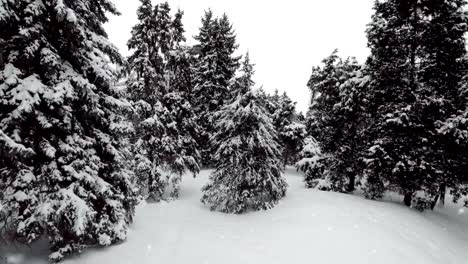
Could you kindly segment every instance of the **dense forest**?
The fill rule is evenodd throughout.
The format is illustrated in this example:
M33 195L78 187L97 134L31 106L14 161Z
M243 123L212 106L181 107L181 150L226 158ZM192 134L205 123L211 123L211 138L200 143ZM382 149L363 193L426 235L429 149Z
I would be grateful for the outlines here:
M168 3L153 4L150 0L141 0L137 11L138 22L133 28L127 44L133 54L125 59L109 40L103 27L110 14L120 14L110 0L88 1L44 0L0 1L0 237L3 243L18 242L26 245L45 237L49 244L51 261L59 261L88 247L111 245L125 240L139 201L159 202L177 200L184 177L197 176L202 169L212 169L208 182L202 188L201 202L212 210L238 214L251 211L272 209L287 193L288 186L283 174L285 166L294 166L304 174L304 187L324 191L361 194L367 199L384 199L386 192L401 195L401 204L421 211L430 210L449 199L468 207L468 90L468 62L465 35L468 31L468 15L464 0L396 0L376 1L372 18L366 29L371 56L362 64L354 58L341 58L336 50L313 69L309 80L304 80L310 91L310 106L307 113L299 113L287 93L268 93L253 82L254 66L247 53L239 57L235 30L227 14L216 14L208 8L202 16L195 45L187 45L181 10L172 10Z

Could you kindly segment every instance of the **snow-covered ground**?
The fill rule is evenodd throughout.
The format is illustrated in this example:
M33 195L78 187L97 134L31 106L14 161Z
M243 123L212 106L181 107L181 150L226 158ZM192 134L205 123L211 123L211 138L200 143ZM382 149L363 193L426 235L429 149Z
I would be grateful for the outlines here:
M200 188L207 180L208 171L204 171L195 179L186 176L182 184L180 200L168 203L139 205L136 218L127 242L104 249L87 250L84 254L65 260L67 264L247 264L340 263L419 264L468 264L468 213L453 204L447 204L445 208L438 208L432 212L419 213L396 202L369 201L359 196L316 191L304 188L301 175L289 168L286 172L286 179L290 185L287 196L276 207L269 211L253 212L241 215L230 215L210 211L200 203ZM7 256L11 263L46 263L46 256L41 256L36 248L34 257L11 253Z

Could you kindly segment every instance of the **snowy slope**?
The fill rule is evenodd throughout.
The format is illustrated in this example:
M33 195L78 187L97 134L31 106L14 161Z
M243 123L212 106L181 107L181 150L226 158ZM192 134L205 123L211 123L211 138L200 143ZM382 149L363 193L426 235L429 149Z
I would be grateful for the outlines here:
M290 185L287 196L273 210L236 215L228 215L210 211L199 202L201 196L200 187L206 182L209 171L205 171L197 178L186 177L183 183L180 200L171 203L149 204L139 206L136 218L127 242L107 249L91 250L79 256L65 261L68 264L209 264L224 264L326 263L361 263L463 264L468 263L468 214L453 205L431 212L420 213L397 203L369 201L357 196L316 191L304 188L302 177L292 169L287 169L286 177ZM17 255L12 255L12 262L22 263L45 263L45 260L21 258Z

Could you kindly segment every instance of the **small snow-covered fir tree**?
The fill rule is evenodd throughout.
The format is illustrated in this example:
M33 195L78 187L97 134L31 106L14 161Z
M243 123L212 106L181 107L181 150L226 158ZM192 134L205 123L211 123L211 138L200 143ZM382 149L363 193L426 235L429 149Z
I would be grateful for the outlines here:
M316 188L322 190L331 190L331 185L327 178L326 164L327 158L326 156L322 154L319 144L315 138L308 136L304 141L304 145L302 150L300 154L301 159L296 163L297 170L303 172L305 176L304 181L307 188Z
M231 103L223 107L215 116L217 120L216 127L217 132L213 138L213 145L218 147L215 153L216 170L211 174L209 183L202 188L203 194L201 201L205 204L209 205L211 209L229 213L240 213L250 210L270 209L286 194L287 184L282 176L281 152L276 139L276 133L271 120L256 93L252 89L253 81L249 77L243 79L242 86L237 87L238 93ZM252 76L253 70L247 56L242 66L243 76Z
M283 148L282 155L283 164L288 165L292 165L299 160L299 156L298 156L300 152L307 134L306 128L305 124L300 123L295 121L290 124L285 126L280 133L280 139L283 144Z
M107 20L107 13L119 14L110 1L39 1L26 0L22 1L0 1L0 39L4 61L0 66L0 215L8 215L0 223L2 234L28 245L41 237L49 241L51 261L57 261L88 246L105 246L125 240L128 226L133 218L136 196L132 181L132 173L126 169L119 136L131 130L131 125L123 120L120 110L129 107L129 103L119 98L119 93L111 84L114 80L115 74L109 63L122 64L122 59L116 48L109 42L102 26Z
M151 0L142 0L138 12L139 23L132 29L132 36L128 43L129 49L134 49L134 53L129 59L128 67L130 75L127 81L128 90L136 111L135 121L136 127L136 140L134 146L135 159L134 166L139 180L139 186L145 196L151 200L158 200L168 197L174 198L178 196L179 186L182 176L187 170L195 174L199 171L199 155L194 137L197 133L197 127L191 105L188 98L191 87L192 74L190 60L190 53L180 45L185 39L183 35L184 30L181 22L182 12L178 10L173 19L170 14L170 8L167 2L152 7Z

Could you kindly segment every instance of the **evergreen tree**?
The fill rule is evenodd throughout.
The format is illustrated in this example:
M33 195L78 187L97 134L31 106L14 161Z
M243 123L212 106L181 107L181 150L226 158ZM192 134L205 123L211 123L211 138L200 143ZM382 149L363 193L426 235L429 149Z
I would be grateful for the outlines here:
M457 179L461 183L466 183L468 179L466 172L468 169L468 158L466 154L468 150L468 84L466 79L468 76L465 76L460 91L460 98L465 101L465 106L460 108L459 110L445 121L439 121L437 124L438 129L437 131L441 137L445 140L445 146L446 156L450 157L451 162L450 165L451 172ZM462 197L468 195L468 186L464 184L453 185L450 191L455 201ZM444 193L441 193L441 202L444 203ZM465 206L468 206L468 198L465 202Z
M299 159L299 154L302 148L305 139L307 135L306 126L299 122L295 121L290 124L285 126L280 133L280 141L283 146L282 156L283 164L286 165L291 165L296 163Z
M273 102L272 104L275 109L274 110L272 118L273 118L274 124L278 131L280 131L286 126L291 124L295 117L295 103L289 98L285 92L279 97L278 94L274 94L271 99ZM275 99L277 103L275 107L274 103Z
M418 196L414 205L421 209L434 204L440 193L444 193L447 187L457 188L460 181L460 175L452 170L455 159L448 148L445 138L437 133L437 124L446 120L460 108L461 103L458 94L459 83L466 69L464 35L467 31L467 16L464 10L465 0L436 1L438 0L418 1L389 0L375 3L375 13L367 31L371 56L368 61L372 81L369 93L369 103L368 110L371 114L368 130L368 148L365 173L370 180L367 181L366 192L369 197L380 197L385 189L394 190L404 195L404 203L410 207L414 193ZM425 193L426 199L419 199L421 193Z
M314 137L308 136L304 141L304 145L300 153L300 160L296 164L297 170L303 172L305 176L304 181L307 188L316 188L320 190L328 191L332 189L331 187L330 180L326 176L326 156L322 154L318 141Z
M281 153L276 140L276 134L272 122L258 98L256 92L252 91L253 82L249 77L254 73L247 56L242 67L242 81L238 82L238 95L231 103L225 106L215 114L218 121L216 126L217 132L213 138L214 145L218 147L215 154L216 169L210 176L210 182L202 188L203 196L201 201L212 209L230 213L241 213L247 210L258 210L272 208L286 193L287 184L283 178L281 162L279 158Z
M334 190L353 192L355 185L355 181L359 166L360 133L362 106L362 95L367 78L361 71L361 67L353 57L344 61L338 57L336 49L330 56L323 60L323 67L315 67L308 83L310 89L313 96L309 112L309 130L312 136L318 140L321 150L327 158L321 159L327 169L326 171L329 175L326 176Z
M53 261L57 261L88 246L100 245L105 246L125 240L128 226L133 218L136 199L131 174L126 168L120 140L123 134L133 128L121 118L120 110L128 107L128 103L120 99L117 91L111 85L115 75L109 63L122 64L122 59L116 48L110 44L102 26L107 20L106 13L119 14L112 3L106 0L98 1L26 1L3 1L0 16L0 35L4 62L0 66L0 171L1 215L9 216L2 220L2 235L7 235L12 239L29 244L42 237L48 238L51 253L49 257Z
M187 98L191 89L192 74L189 53L179 44L185 40L183 34L184 30L181 22L182 12L178 10L173 19L170 14L170 8L167 2L152 7L150 0L141 0L141 5L137 11L139 22L132 30L132 36L128 43L129 49L134 49L134 54L130 56L128 66L130 74L127 83L130 95L133 100L136 111L135 122L137 130L136 139L134 146L135 157L134 166L144 194L151 200L158 200L165 197L167 192L172 197L177 197L182 176L187 170L195 174L199 171L199 156L194 136L198 133L191 105Z
M264 87L259 87L257 90L257 96L258 98L262 103L266 109L268 114L271 116L272 114L267 107L269 102L268 97L269 99L269 94L262 88ZM234 91L235 93L235 89L233 89ZM235 95L231 96L234 97L234 96Z
M279 143L282 149L282 160L284 165L293 164L298 161L298 155L303 145L303 141L306 136L306 129L305 125L298 122L295 107L296 103L289 98L285 92L281 96L276 89L275 93L267 98L267 103L266 107L271 114L273 122L278 134Z
M266 109L273 119L275 114L275 113L280 107L281 102L279 92L276 88L274 92L271 96L271 94L267 94ZM275 124L279 122L274 122Z
M233 98L237 96L241 92L245 91L246 87L253 87L256 83L252 80L254 72L254 65L250 63L250 57L248 51L244 57L244 62L243 62L241 70L242 74L234 79L232 84L230 86L230 91L233 95L232 96ZM259 96L264 96L266 95L262 88L258 90L260 91L257 92Z
M156 22L153 12L153 8L151 0L140 0L141 4L137 10L137 15L139 23L132 28L131 37L127 44L128 48L133 51L132 55L127 59L127 70L130 75L126 84L129 92L130 98L136 102L145 97L145 102L151 105L156 103L160 95L156 92L156 87L161 80L162 70L161 58L159 58L157 42Z
M206 166L212 165L211 154L212 150L209 140L214 132L214 126L213 113L219 110L229 98L229 85L234 77L239 64L240 57L232 56L237 48L235 34L229 21L226 15L221 18L213 18L212 10L207 10L202 20L202 25L199 33L195 38L199 43L199 52L195 66L194 81L194 94L192 103L195 107L199 124L201 128L200 134L197 140L199 145L203 147L202 152L202 164Z
M304 124L306 124L306 117L303 112L299 112L298 114L297 112L297 122Z

